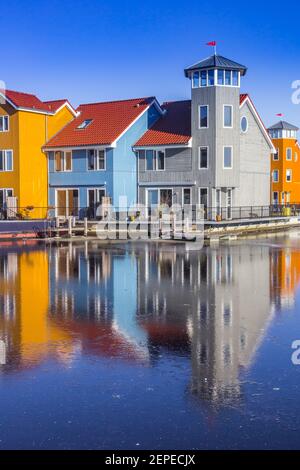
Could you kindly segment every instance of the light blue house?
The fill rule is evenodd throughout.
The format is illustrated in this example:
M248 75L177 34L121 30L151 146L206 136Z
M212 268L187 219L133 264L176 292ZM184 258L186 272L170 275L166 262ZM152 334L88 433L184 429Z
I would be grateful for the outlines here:
M109 198L110 202L116 207L123 206L129 206L137 202L137 157L132 148L134 144L156 121L164 113L154 97L147 98L80 105L77 110L78 116L57 134L45 145L44 150L48 156L49 205L53 207L56 216L65 216L94 217L103 197Z

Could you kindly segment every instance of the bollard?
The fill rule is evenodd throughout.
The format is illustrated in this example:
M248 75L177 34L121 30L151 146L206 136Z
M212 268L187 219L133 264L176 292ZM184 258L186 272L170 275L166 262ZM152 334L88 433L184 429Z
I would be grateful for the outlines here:
M84 236L87 237L88 233L88 219L86 218L84 218Z

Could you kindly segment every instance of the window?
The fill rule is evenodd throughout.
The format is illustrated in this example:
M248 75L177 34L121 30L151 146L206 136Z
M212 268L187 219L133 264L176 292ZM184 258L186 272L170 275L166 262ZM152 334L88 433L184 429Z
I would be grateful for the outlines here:
M246 133L248 129L248 121L246 117L244 115L241 119L241 131L244 133Z
M277 152L273 154L273 159L274 161L278 161L279 159L279 150L277 147L276 151Z
M207 209L208 205L208 188L199 188L199 203L204 206L204 209Z
M8 132L9 130L9 116L0 116L0 132Z
M223 152L223 168L226 169L231 169L232 167L232 147L228 146L225 146Z
M218 85L224 85L224 70L220 69L218 69Z
M183 205L190 205L192 203L191 194L191 188L183 188Z
M239 84L239 72L237 71L232 71L232 85L234 86L238 86Z
M199 168L202 169L207 169L208 167L208 147L199 147Z
M105 150L90 149L87 151L88 159L88 170L91 171L98 171L105 170L106 166L106 154Z
M77 129L79 129L80 130L85 129L91 124L92 120L93 119L88 119L84 120L78 127L77 125Z
M273 178L272 178L274 183L280 182L279 181L279 170L273 170Z
M59 172L72 171L72 152L70 151L56 151L55 154L55 171Z
M193 73L192 87L194 88L198 88L199 86L199 72L197 71Z
M0 150L0 171L13 171L13 151L11 150Z
M201 73L201 87L203 87L207 86L207 72L206 70L202 70Z
M294 157L294 161L297 162L298 160L298 156L297 152L295 152Z
M208 128L208 106L206 105L202 106L199 106L199 128Z
M165 153L164 151L146 150L146 170L152 170L161 171L165 169Z
M209 70L208 73L208 84L209 86L213 86L214 84L214 70Z
M286 172L286 182L292 182L292 171L291 169L287 169Z
M292 159L292 150L291 148L287 148L286 151L286 160L287 160L291 161Z
M2 208L6 206L8 196L9 197L13 197L13 190L11 189L3 188L5 189L0 189L0 208Z
M225 70L225 85L231 85L231 71L229 70Z
M233 107L230 105L224 105L223 112L223 126L226 127L232 128L232 119Z

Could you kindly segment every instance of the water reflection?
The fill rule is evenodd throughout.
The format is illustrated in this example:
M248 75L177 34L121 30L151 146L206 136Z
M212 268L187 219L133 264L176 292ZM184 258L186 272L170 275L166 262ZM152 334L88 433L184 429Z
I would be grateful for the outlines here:
M239 243L204 249L200 252L185 252L184 245L144 245L104 247L95 242L44 246L13 247L0 250L0 370L4 373L35 367L46 361L54 360L65 367L83 355L93 360L100 358L112 361L122 361L153 368L166 356L190 358L190 381L187 385L191 395L200 400L216 404L238 402L243 398L243 386L240 380L241 369L249 367L275 313L292 306L300 278L300 253L297 249L297 240L285 235L274 243Z

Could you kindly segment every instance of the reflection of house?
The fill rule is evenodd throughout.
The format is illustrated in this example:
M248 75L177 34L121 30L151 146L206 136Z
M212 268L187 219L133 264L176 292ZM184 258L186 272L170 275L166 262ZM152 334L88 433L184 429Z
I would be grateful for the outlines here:
M295 243L293 243L293 239L289 236L285 236L282 241L284 242L284 249L275 249L270 252L270 279L271 299L276 308L293 307L295 302L295 292L300 283L300 252L298 246L298 238L295 238Z
M57 328L48 321L49 289L48 264L48 256L46 251L40 248L23 250L19 252L9 252L1 255L0 260L0 339L5 342L6 358L6 364L17 367L25 367L42 359L49 353L50 344L57 341L68 339L68 335L63 331Z
M140 344L144 338L144 333L136 324L135 318L136 308L136 276L135 261L125 256L124 252L115 251L111 249L100 249L96 242L87 251L81 246L68 244L64 247L52 248L53 266L51 273L52 294L51 305L51 318L53 323L66 330L75 338L80 340L82 352L105 357L116 357L127 360L140 361L147 357L147 352Z
M179 353L191 347L192 365L192 375L191 388L192 392L202 398L216 402L226 399L232 400L238 398L241 394L239 378L240 367L249 365L265 328L270 319L269 286L269 249L243 246L224 246L217 250L203 250L199 253L179 253L175 251L153 250L149 247L144 260L142 256L139 265L138 319L149 335L149 344L157 347L172 348Z

